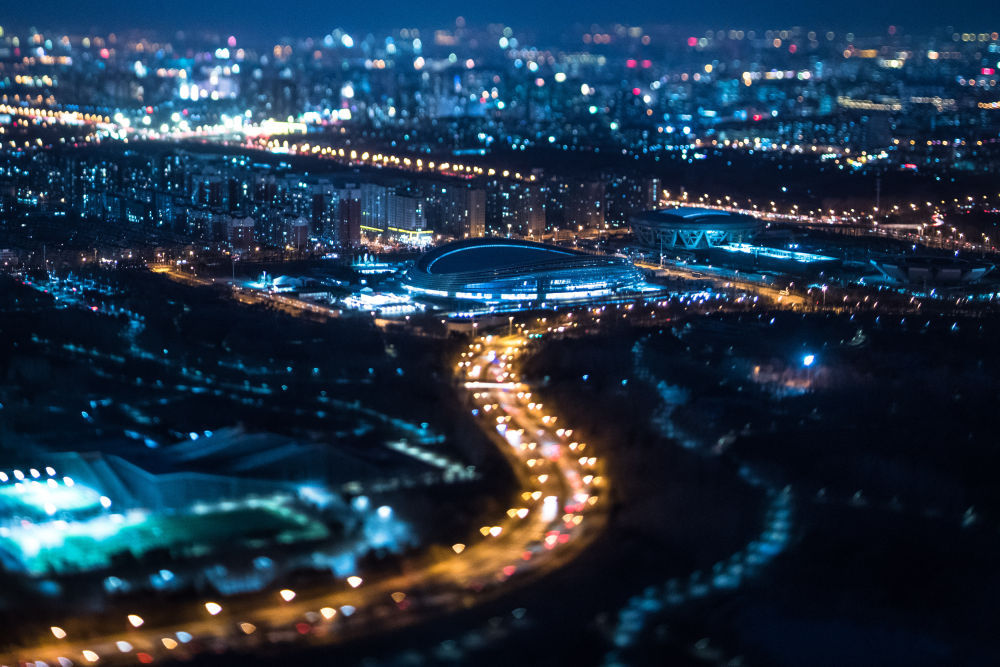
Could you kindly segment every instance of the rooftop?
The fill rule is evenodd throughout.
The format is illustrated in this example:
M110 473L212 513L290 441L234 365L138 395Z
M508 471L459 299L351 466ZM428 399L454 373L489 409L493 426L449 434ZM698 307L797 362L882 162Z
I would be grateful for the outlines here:
M760 225L758 220L748 215L721 210L697 207L679 207L670 209L662 209L647 211L636 216L633 222L678 227L704 228L753 227Z
M497 238L498 239L473 239L451 243L431 251L419 260L418 266L430 274L441 274L462 273L486 269L491 270L517 266L529 266L535 264L547 264L562 258L570 259L588 256L583 253L538 243Z

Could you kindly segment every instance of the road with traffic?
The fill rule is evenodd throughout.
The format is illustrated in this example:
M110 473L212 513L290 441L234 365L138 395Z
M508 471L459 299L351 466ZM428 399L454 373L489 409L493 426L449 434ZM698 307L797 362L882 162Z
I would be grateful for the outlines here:
M188 656L205 651L248 651L292 641L310 645L324 645L372 635L463 609L511 591L563 566L595 539L607 522L603 498L608 488L602 463L559 417L553 414L517 375L517 361L526 348L528 332L509 336L483 335L473 339L456 362L458 377L475 406L473 410L516 474L519 490L516 501L505 514L482 526L474 543L453 545L450 553L403 574L365 580L360 576L295 590L283 589L242 599L203 599L169 603L150 601L152 609L123 614L120 631L100 634L70 632L60 626L39 629L30 645L6 647L0 655L0 664L135 664ZM70 628L82 625L71 617L64 624ZM169 613L156 606L170 605Z

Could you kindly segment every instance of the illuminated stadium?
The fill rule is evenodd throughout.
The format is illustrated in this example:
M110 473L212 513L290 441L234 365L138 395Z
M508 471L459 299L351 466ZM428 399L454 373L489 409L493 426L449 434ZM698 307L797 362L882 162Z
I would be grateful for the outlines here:
M6 570L39 576L105 569L126 553L135 558L160 550L182 558L229 550L235 544L261 546L324 539L331 535L322 523L300 508L295 484L241 480L203 474L152 475L119 458L94 454L63 453L49 456L59 465L0 472L0 566Z
M408 523L396 517L389 505L376 506L364 495L355 495L349 502L340 492L346 479L360 490L364 480L385 470L329 448L286 441L278 436L226 428L205 436L167 446L171 459L191 468L209 467L217 473L186 471L153 474L113 454L65 452L46 454L48 465L0 470L0 570L32 577L59 577L114 570L109 593L148 588L165 590L204 576L217 591L227 594L259 590L279 569L303 559L322 559L339 572L354 573L357 558L372 549L397 549L413 541ZM261 556L275 556L262 571L230 558L242 548ZM173 564L167 579L150 576L146 565L168 554ZM408 445L401 453L411 458L424 450ZM253 478L220 473L248 472Z
M713 209L694 207L679 207L679 208L648 211L638 215L632 220L631 228L637 242L647 248L663 250L680 249L691 251L707 249L730 244L744 243L760 230L761 222L751 216Z
M415 296L459 302L475 302L493 304L516 303L568 302L605 297L642 290L644 286L642 275L630 262L618 257L593 255L569 249L544 244L500 238L462 240L439 247L423 255L402 276L403 286Z

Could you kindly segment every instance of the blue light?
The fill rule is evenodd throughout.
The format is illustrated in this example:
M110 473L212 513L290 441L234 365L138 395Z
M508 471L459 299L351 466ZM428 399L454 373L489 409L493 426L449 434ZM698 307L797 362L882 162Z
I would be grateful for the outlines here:
M814 364L815 359L815 355L811 354L808 354L803 357L802 362L805 367L809 367Z

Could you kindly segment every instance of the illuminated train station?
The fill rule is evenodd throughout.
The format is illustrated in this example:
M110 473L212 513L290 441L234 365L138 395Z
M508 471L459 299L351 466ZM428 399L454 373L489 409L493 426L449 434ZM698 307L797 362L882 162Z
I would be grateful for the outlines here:
M587 254L580 251L533 242L496 238L462 240L439 247L423 255L402 276L403 287L415 297L456 303L509 304L571 303L641 292L647 289L641 272L625 259L619 257Z

